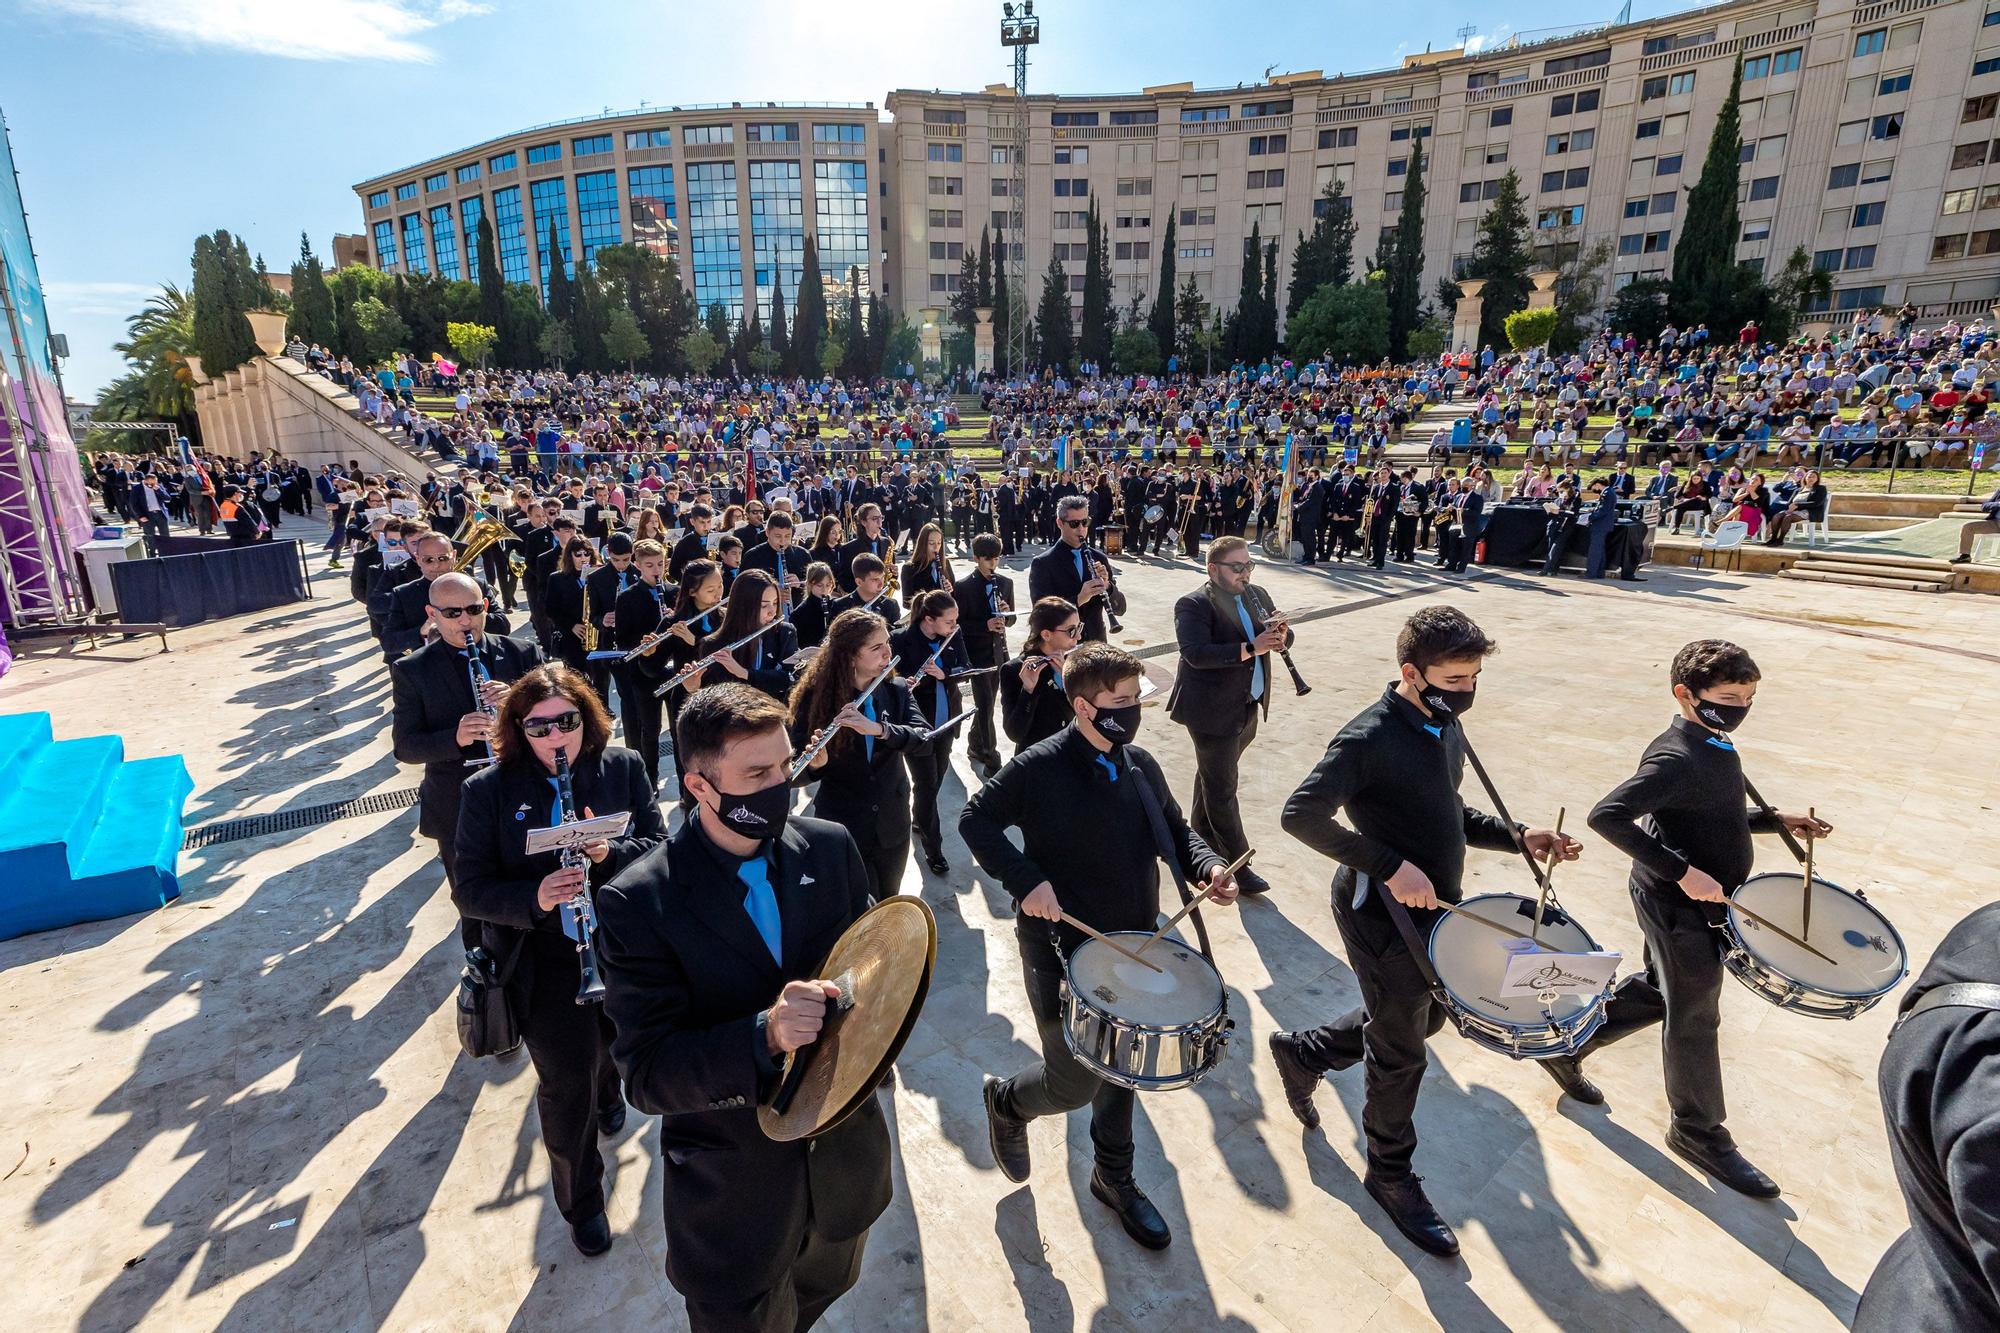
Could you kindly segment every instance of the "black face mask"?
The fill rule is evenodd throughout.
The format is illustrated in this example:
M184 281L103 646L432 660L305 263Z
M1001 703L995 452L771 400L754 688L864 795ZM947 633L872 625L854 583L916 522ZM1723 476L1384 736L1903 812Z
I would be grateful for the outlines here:
M1461 716L1474 705L1476 693L1476 684L1472 689L1458 690L1445 689L1432 683L1420 676L1419 697L1439 720L1449 721Z
M1732 705L1713 700L1696 697L1694 701L1694 709L1697 719L1703 724L1725 733L1735 730L1747 717L1751 708L1750 704Z
M781 835L787 823L792 792L790 784L782 783L751 793L738 795L726 793L714 779L703 773L716 797L716 814L726 829L737 835L761 841L768 841Z
M1134 703L1121 707L1099 707L1091 720L1094 727L1115 747L1122 747L1135 739L1140 724L1141 704Z

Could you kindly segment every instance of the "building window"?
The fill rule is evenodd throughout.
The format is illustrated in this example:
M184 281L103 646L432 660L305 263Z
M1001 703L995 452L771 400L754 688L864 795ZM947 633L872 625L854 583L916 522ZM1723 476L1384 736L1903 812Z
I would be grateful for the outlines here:
M1662 215L1674 212L1677 205L1677 195L1672 192L1663 192L1652 195L1650 212L1654 215Z
M1408 158L1389 161L1386 165L1386 175L1391 178L1404 176L1407 172L1408 166Z
M517 156L514 151L509 152L491 157L488 162L488 170L495 173L516 169L517 164Z
M533 165L561 160L562 150L559 142L551 142L529 147L526 151L526 158L529 165Z
M385 270L395 268L398 262L394 223L385 219L375 223L373 227L374 243L378 267Z
M1843 164L1830 168L1827 186L1828 190L1848 188L1858 185L1860 170L1859 164Z
M1970 235L1967 252L1969 256L1982 256L1990 254L2000 253L2000 228L1975 232Z
M596 251L601 246L619 244L622 240L615 171L606 170L579 174L575 177L582 261L593 265Z
M1214 254L1213 242L1203 242L1180 246L1177 251L1177 257L1181 259L1212 258Z
M731 318L742 319L743 303L741 240L736 163L729 161L689 163L686 175L687 217L696 304L704 312L710 305L720 303ZM728 126L699 128L729 130ZM685 134L692 136L693 126Z
M1772 176L1754 179L1749 183L1748 200L1755 201L1773 199L1778 195L1779 177Z
M448 173L441 172L427 176L424 181L423 187L426 193L446 189L450 181Z
M1856 34L1853 49L1853 56L1860 57L1882 51L1886 47L1887 29L1873 29Z
M1872 245L1847 247L1843 264L1843 270L1868 269L1874 266L1877 246Z
M672 131L668 126L654 129L631 130L625 131L624 142L625 148L630 151L654 148L670 147L672 142Z
M478 231L483 214L484 198L477 194L462 198L458 201L460 230L465 258L466 280L477 282L480 278L480 257L478 249Z
M674 255L679 228L674 169L669 165L629 168L627 178L627 204L633 243L657 255Z
M458 167L456 171L456 181L460 184L465 184L480 179L481 169L479 162L472 162Z
M2000 69L2000 56L1977 59L1972 66L1971 74L1975 77L1992 73Z
M414 198L418 193L418 184L413 181L400 184L396 187L395 194L398 201L404 201Z
M1594 129L1584 129L1547 136L1545 155L1587 151L1594 146Z
M1181 178L1181 190L1186 193L1207 192L1213 192L1216 187L1216 176L1212 174L1188 175Z
M572 139L571 151L574 158L608 153L613 150L613 138L609 133Z
M1254 189L1283 187L1286 172L1282 169L1268 169L1248 172L1247 188Z
M1183 107L1180 118L1183 123L1214 121L1225 121L1229 119L1229 108L1225 106L1212 106L1208 107Z
M1985 139L1977 142L1955 145L1948 168L1955 170L1982 166L1987 162L1991 143Z
M1771 73L1777 75L1794 72L1802 67L1802 48L1793 48L1773 54Z
M1544 209L1538 212L1536 224L1538 229L1553 229L1581 225L1584 217L1584 205L1572 205L1567 207Z
M965 111L961 110L925 109L922 118L925 124L955 124L962 125L966 123Z
M1851 226L1862 227L1878 225L1883 221L1885 203L1880 201L1856 205L1853 210Z
M1911 71L1906 70L1895 74L1883 77L1878 84L1878 95L1887 95L1907 91L1911 85Z
M1668 77L1663 75L1644 79L1640 88L1640 102L1662 99L1668 95Z
M1136 197L1151 196L1153 182L1151 178L1130 178L1117 180L1116 194L1121 197Z
M413 213L403 216L401 229L405 266L411 274L427 274L429 270L425 230L425 221L422 215Z
M1513 108L1509 107L1492 108L1488 113L1488 128L1499 128L1511 125Z
M1051 125L1055 127L1094 127L1100 124L1100 113L1096 111L1059 111L1051 113Z
M1599 105L1601 90L1592 89L1573 94L1566 93L1554 96L1551 100L1549 115L1555 117L1597 110Z
M1961 258L1966 254L1967 236L1963 233L1940 236L1934 238L1930 256L1931 262Z
M525 283L529 276L528 249L526 221L519 190L517 186L494 191L492 196L497 247L504 281Z
M926 157L929 162L963 162L963 145L955 143L949 144L935 143L926 145Z
M1290 114L1294 106L1291 99L1242 104L1241 114L1244 119L1248 119L1276 115Z
M1109 123L1114 126L1129 125L1154 125L1158 123L1158 110L1115 110L1109 113Z
M1550 60L1544 63L1543 77L1567 72L1604 66L1609 64L1611 52L1609 46L1571 56Z
M1282 134L1251 136L1248 141L1248 155L1257 155L1278 154L1286 151L1287 136Z
M1677 174L1682 170L1682 154L1673 154L1660 157L1657 161L1655 174L1661 176Z
M865 126L858 124L836 124L814 123L812 127L813 141L824 143L844 143L859 144L865 141Z
M1627 219L1641 218L1647 216L1649 209L1649 199L1642 198L1625 202L1623 216Z
M1771 224L1769 219L1747 222L1743 226L1741 236L1743 242L1752 242L1766 240L1770 236Z
M1843 252L1840 248L1815 251L1813 258L1814 268L1821 271L1836 272L1840 270Z
M1659 117L1638 122L1635 128L1635 139L1642 140L1659 137L1661 132L1662 121Z
M438 275L446 279L456 281L460 278L457 238L451 205L447 203L430 208L428 215L431 241Z
M389 200L388 191L382 190L370 193L367 198L367 206L371 209L387 206Z
M1087 146L1073 146L1071 147L1059 147L1054 150L1054 165L1087 165L1089 161L1089 150Z
M798 123L751 123L746 125L746 142L798 142L800 138Z
M1182 208L1180 212L1179 219L1180 225L1185 227L1200 226L1212 226L1215 222L1215 210L1211 208Z
M732 124L688 126L684 131L683 141L685 145L711 145L730 144L734 142L733 128ZM736 295L740 303L740 280Z
M530 183L530 194L534 231L533 238L538 254L541 287L546 294L551 263L559 258L565 274L574 277L574 271L570 243L566 179L559 176ZM551 226L554 232L553 245L551 250Z
M1743 67L1743 80L1747 82L1767 77L1770 73L1771 57L1766 55L1745 59Z
M1358 140L1358 129L1354 127L1343 127L1334 129L1321 130L1317 137L1317 147L1322 150L1332 148L1357 146Z

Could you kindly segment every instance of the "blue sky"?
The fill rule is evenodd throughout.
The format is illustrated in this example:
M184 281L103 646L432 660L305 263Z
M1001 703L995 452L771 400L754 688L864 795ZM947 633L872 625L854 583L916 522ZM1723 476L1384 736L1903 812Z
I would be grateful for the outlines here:
M895 86L967 90L1012 77L997 40L999 0L885 0L811 6L766 0L688 5L678 0L578 0L561 6L515 0L0 0L0 90L55 329L71 340L64 381L72 397L90 398L122 368L111 348L129 314L162 282L186 283L193 236L220 226L237 232L278 271L292 263L302 228L324 258L334 232L361 229L353 182L535 123L650 103L804 100L880 103ZM1459 27L1475 24L1478 42L1497 44L1515 31L1606 21L1619 7L1604 0L1390 6L1286 0L1255 4L1043 0L1044 44L1032 56L1031 91L1113 92L1190 78L1200 87L1257 82L1265 69L1355 71L1391 66L1406 52L1454 45ZM1682 6L1635 5L1639 17Z

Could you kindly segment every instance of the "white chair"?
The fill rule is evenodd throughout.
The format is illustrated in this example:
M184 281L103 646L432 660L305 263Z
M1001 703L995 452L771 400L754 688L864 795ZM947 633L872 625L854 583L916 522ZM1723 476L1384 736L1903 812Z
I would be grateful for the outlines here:
M1697 552L1691 561L1693 568L1700 568L1704 554L1740 550L1749 535L1748 524L1740 520L1732 520L1717 524L1712 531L1701 538Z
M1794 525L1792 530L1803 534L1808 548L1815 547L1823 540L1830 540L1827 531L1827 519L1800 518Z

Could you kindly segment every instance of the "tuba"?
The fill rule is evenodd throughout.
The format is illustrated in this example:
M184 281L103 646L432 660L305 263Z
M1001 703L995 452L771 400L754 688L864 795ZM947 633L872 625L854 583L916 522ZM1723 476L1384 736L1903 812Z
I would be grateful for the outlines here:
M470 523L465 549L454 566L455 572L463 572L488 549L497 543L509 539L512 534L502 521L481 515Z

